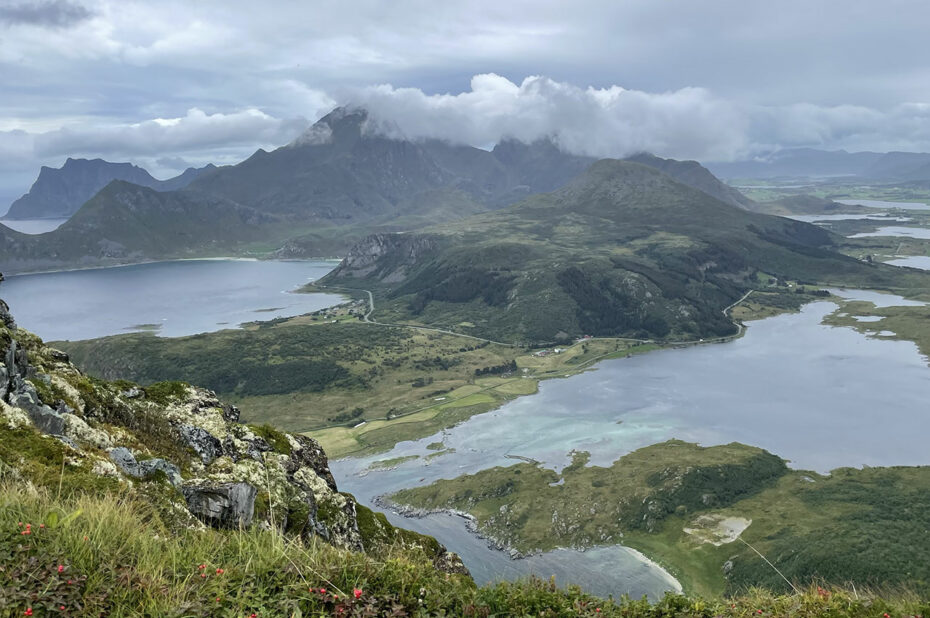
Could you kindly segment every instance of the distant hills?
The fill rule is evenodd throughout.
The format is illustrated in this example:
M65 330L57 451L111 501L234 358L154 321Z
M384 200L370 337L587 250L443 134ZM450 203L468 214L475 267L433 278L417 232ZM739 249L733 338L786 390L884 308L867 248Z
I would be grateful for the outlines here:
M796 148L777 151L753 160L719 163L706 163L707 167L718 176L729 179L740 178L813 177L858 177L863 179L897 181L930 181L930 153L890 152L886 153L866 152L826 151L808 148Z
M162 181L156 179L143 168L127 163L113 163L98 159L89 160L68 158L61 168L42 167L37 179L28 192L13 203L4 218L15 219L66 218L74 214L80 207L113 180L121 180L160 191L168 191L182 189L203 173L215 169L212 164L201 168L189 168L176 177Z
M722 310L757 284L757 271L808 281L887 285L902 270L880 265L866 265L832 250L836 237L819 227L787 219L748 212L683 184L652 167L628 161L601 160L568 185L549 194L533 196L509 208L427 228L416 234L374 235L356 246L322 284L375 290L378 300L376 317L383 322L407 321L449 328L502 341L535 342L566 340L581 335L696 338L730 334L736 330Z
M248 238L280 249L274 255L291 258L342 255L360 239L377 232L410 231L504 207L532 195L561 188L591 165L595 159L563 152L551 139L528 143L508 139L487 150L435 140L414 141L384 136L370 126L366 110L339 108L326 115L290 144L269 152L260 150L238 165L190 170L170 181L157 181L141 168L125 164L70 159L59 171L44 167L30 193L18 200L10 217L68 216L62 204L72 207L87 192L97 192L73 215L73 223L33 239L0 227L0 234L9 240L0 249L0 266L9 271L199 255L236 254ZM683 183L734 206L750 207L752 202L693 161L677 161L640 153L631 160L659 169ZM200 230L215 208L214 218L224 226L197 235L179 230ZM106 180L117 183L113 189L94 189ZM180 231L169 239L161 238L167 230ZM145 232L152 236L152 242L144 241Z
M126 263L155 259L227 255L243 244L265 239L274 232L275 217L221 198L182 191L160 192L124 181L112 181L57 230L39 235L22 234L0 225L0 263L4 272Z

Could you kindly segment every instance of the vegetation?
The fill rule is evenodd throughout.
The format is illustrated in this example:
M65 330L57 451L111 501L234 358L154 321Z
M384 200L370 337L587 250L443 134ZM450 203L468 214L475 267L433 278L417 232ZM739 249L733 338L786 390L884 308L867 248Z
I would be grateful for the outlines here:
M707 600L670 595L653 604L643 600L594 598L575 587L557 588L554 583L535 579L478 588L467 578L439 572L423 552L395 549L379 559L334 548L324 543L302 543L279 533L254 529L240 532L192 529L170 534L142 503L113 496L62 496L6 478L0 486L0 616L148 615L153 616L408 616L613 616L653 618L769 615L866 617L926 615L930 607L906 593L883 597L860 589L856 593L812 587L799 594L778 596L758 589L729 599ZM383 516L366 512L359 520L375 530L384 525Z
M683 582L687 591L711 597L739 594L757 585L783 593L792 590L781 574L800 588L822 581L860 586L898 585L925 592L930 589L930 568L920 559L930 548L923 532L930 523L926 492L930 485L930 468L839 469L828 476L788 469L782 460L761 450L737 444L706 448L673 441L636 450L607 468L586 465L587 453L575 453L572 464L559 473L526 462L397 492L391 500L423 508L464 510L476 516L482 532L525 553L562 546L581 547L620 543L633 547L658 560ZM765 562L752 548L764 554L778 570Z
M757 285L756 272L770 273L781 280L877 288L903 288L915 293L930 291L930 274L902 270L854 259L838 251L841 245L850 252L857 242L836 236L814 225L744 211L679 183L651 168L634 163L606 160L597 162L579 179L552 194L534 196L510 208L426 229L422 233L379 238L376 253L369 255L370 245L359 245L345 262L323 280L323 284L374 291L380 298L375 317L380 322L428 325L504 341L536 345L569 340L582 335L655 339L692 339L725 336L737 331L723 310Z

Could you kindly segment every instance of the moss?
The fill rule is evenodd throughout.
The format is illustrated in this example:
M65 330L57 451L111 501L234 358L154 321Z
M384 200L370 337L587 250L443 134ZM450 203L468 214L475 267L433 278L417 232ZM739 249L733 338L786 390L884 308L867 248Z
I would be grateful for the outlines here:
M99 475L92 472L90 463L80 463L76 465L68 463L70 449L57 439L43 435L30 426L13 429L0 425L0 463L17 470L37 486L60 491L62 495L79 494L101 495L119 489L119 483L116 479Z
M288 506L286 532L295 535L301 535L308 529L311 512L310 507L307 503L300 501L296 501Z
M270 497L268 491L261 491L257 493L254 504L254 520L263 520L267 518L270 511Z
M267 424L261 425L248 425L249 429L258 436L265 440L272 447L275 452L285 455L290 455L292 452L291 444L286 435L282 432Z
M442 551L442 546L435 538L412 531L394 527L382 512L376 512L358 503L356 509L357 524L363 544L367 551L377 551L399 544L405 548L420 547L431 559L439 556Z
M187 398L189 385L183 382L177 381L165 381L152 384L144 388L144 392L149 400L159 405L166 406L172 403Z

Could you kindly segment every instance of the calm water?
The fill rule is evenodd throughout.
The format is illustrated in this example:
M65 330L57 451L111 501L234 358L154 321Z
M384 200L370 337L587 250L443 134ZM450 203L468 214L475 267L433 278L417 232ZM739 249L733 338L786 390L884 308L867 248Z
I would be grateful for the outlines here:
M898 217L875 214L831 214L829 215L793 215L786 217L788 218L809 223L835 221L852 220L865 220L894 222L906 222L914 220L908 217Z
M236 327L243 322L303 314L342 302L341 296L330 294L295 294L292 290L327 273L335 266L336 262L219 260L191 260L76 271L10 276L0 287L0 297L7 301L19 325L49 340L86 339L141 330L150 330L164 336L179 336Z
M11 220L0 220L0 224L17 231L32 235L45 233L55 230L68 220L67 218L61 218L59 219L33 219Z
M801 312L752 323L744 337L729 343L663 351L600 363L597 370L565 379L542 382L538 394L518 399L495 411L479 415L451 429L420 440L398 444L391 452L371 457L333 461L332 469L341 488L367 503L377 495L491 467L513 465L512 455L534 458L557 470L565 466L573 449L590 451L592 465L608 465L627 452L674 437L707 445L738 441L767 449L791 461L794 467L825 472L840 466L929 464L925 437L930 434L930 369L913 343L869 338L851 329L821 325L823 317L837 308L832 302L819 302L806 305ZM431 533L461 555L482 581L500 578L500 572L550 576L555 567L549 563L511 560L468 536L458 519L438 514L420 520L391 517L399 525ZM629 556L610 554L609 592L659 595L669 585L659 571ZM369 464L380 459L432 453L425 446L439 440L457 452L428 461L409 461L390 471L367 471ZM566 551L558 556L571 581L582 581L591 573L604 572L601 558L589 562L587 553ZM848 296L894 303L896 296L838 290Z
M847 205L858 205L875 208L898 208L908 210L926 210L930 209L930 205L922 202L897 202L880 200L864 199L843 199L834 201Z
M917 227L891 226L881 227L873 232L866 232L853 234L849 238L859 238L885 236L886 237L904 237L924 239L930 239L930 229Z
M907 256L888 261L887 263L892 265L916 268L926 270L930 270L930 257L924 256Z

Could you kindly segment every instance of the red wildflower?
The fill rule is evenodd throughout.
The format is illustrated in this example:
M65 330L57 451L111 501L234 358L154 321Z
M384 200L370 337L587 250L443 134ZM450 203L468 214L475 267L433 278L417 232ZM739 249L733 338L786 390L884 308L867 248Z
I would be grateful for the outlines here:
M44 529L45 528L45 524L40 524L40 529Z
M890 615L888 613L884 613L883 616L883 618L890 618Z
M67 584L70 585L72 584L72 580L67 580Z
M326 594L326 589L324 588L320 588L320 594Z
M359 599L360 598L362 594L362 590L356 588L354 589L353 590L353 594L355 599Z
M59 609L62 611L64 611L66 609L64 605L61 605Z
M201 577L204 578L208 577L207 576L205 573L201 573Z
M198 567L198 569L203 570L207 567L206 566L205 564L200 564Z
M64 570L64 566L62 565L58 565L57 569L58 573L62 573Z
M221 600L221 598L220 597L216 597L215 601L218 602L222 601Z
M32 616L33 615L33 611L31 607L25 610L24 615L28 616Z
M216 569L216 573L219 574L223 574L224 572L225 571L221 568L217 568L219 569Z

